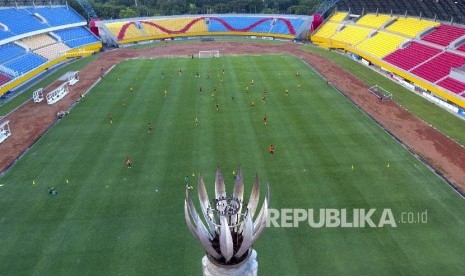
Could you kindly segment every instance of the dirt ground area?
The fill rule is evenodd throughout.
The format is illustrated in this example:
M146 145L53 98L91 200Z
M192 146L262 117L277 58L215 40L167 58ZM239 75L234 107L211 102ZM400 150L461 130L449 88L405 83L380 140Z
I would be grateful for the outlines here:
M465 192L465 148L455 142L393 102L389 101L382 101L367 92L368 87L360 80L331 61L309 52L299 49L301 44L289 43L264 45L263 43L223 42L216 41L180 44L167 44L162 46L146 49L119 49L101 53L97 59L79 73L80 81L75 85L70 87L70 92L60 101L51 107L45 103L36 104L31 100L3 119L9 121L13 135L0 145L0 171L4 171L56 121L58 111L66 110L79 99L81 94L88 90L100 77L101 67L106 71L115 64L128 58L190 56L201 50L219 50L221 55L230 54L290 54L300 58L309 64L360 107L434 168L442 174L452 183L463 192Z

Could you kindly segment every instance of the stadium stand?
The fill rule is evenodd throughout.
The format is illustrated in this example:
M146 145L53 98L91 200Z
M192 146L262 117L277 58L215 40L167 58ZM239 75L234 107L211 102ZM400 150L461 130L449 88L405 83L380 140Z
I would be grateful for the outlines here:
M203 19L201 18L167 18L165 19L153 19L140 22L143 27L140 32L142 35L144 31L148 34L146 35L155 36L159 36L164 37L168 36L185 35L201 33L206 33L208 30ZM138 29L136 24L134 27Z
M73 10L65 6L50 6L48 7L44 7L28 8L27 10L32 14L36 13L40 15L46 19L48 25L52 26L56 26L65 25L69 24L82 22L83 18Z
M403 37L384 32L379 32L370 38L365 40L356 46L357 48L366 52L372 55L377 58L381 59L388 54L396 50L402 43L406 41Z
M22 48L18 46L13 43L9 43L4 45L0 45L0 64L2 64L6 62L22 55L26 53L25 49Z
M340 25L337 23L331 22L329 21L319 27L316 32L312 35L312 42L317 43L326 43L329 39L329 38L335 34L337 30Z
M218 35L245 35L268 36L292 39L296 37L298 31L304 27L304 23L308 20L309 16L291 17L283 17L234 15L226 15L224 16L174 17L165 17L146 19L138 21L113 21L103 22L105 28L116 38L117 42L121 44L153 39L160 39L191 36Z
M439 82L437 84L442 87L447 89L456 94L457 94L461 93L465 91L465 83L459 81L453 78L447 77L446 78Z
M0 73L0 86L4 84L9 82L11 79L11 77L1 72Z
M353 25L347 25L339 32L338 32L331 37L331 41L335 41L341 43L343 43L349 45L355 45L359 43L368 37L369 34L373 32L373 30L368 28L361 27Z
M417 42L413 42L403 49L399 49L396 51L390 54L383 59L384 60L400 68L405 70L409 70L431 58L441 52L441 50L424 45Z
M359 25L373 28L377 29L380 28L394 18L389 15L381 14L366 14L356 21L356 24Z
M49 27L47 24L43 23L36 17L25 9L23 8L18 9L14 8L8 8L4 9L0 9L0 22L8 27L9 31L14 34L12 36L26 33L30 32L35 31Z
M19 40L20 44L27 46L29 49L34 50L50 45L55 43L57 42L53 38L46 34L42 34L38 35L32 36Z
M465 35L465 28L456 26L441 24L440 26L435 29L435 30L424 37L423 36L422 40L437 44L443 46L447 46L452 42L460 37Z
M465 43L463 44L456 49L463 52L465 52Z
M95 43L99 42L98 38L93 35L89 30L84 27L73 27L75 28L70 28L57 31L54 32L54 34L58 35L67 46L71 48L76 48L94 43Z
M386 30L404 35L408 37L413 38L422 32L430 28L438 26L440 23L428 20L408 17L406 18L398 18L395 22L390 25L386 27Z
M12 90L47 69L69 58L85 56L100 50L102 46L100 40L84 27L88 22L67 5L63 6L3 7L0 9L0 96Z
M412 70L411 72L416 75L424 79L434 83L449 74L451 68L456 68L465 65L465 57L449 52L444 52L425 63Z
M371 12L378 12L382 14L391 14L417 16L422 16L425 18L437 18L437 19L450 22L452 20L459 23L465 23L465 1L449 0L409 0L411 1L399 0L341 0L336 3L337 11L347 11L350 9L351 13L356 14L363 14Z
M37 54L49 60L52 60L57 58L61 56L71 49L63 43L55 43L38 49L34 51Z
M337 12L333 14L328 20L334 22L340 22L344 21L347 17L349 13L347 12Z
M3 65L8 68L17 72L21 75L30 71L47 61L45 58L41 57L34 53L30 52L26 54L8 62Z

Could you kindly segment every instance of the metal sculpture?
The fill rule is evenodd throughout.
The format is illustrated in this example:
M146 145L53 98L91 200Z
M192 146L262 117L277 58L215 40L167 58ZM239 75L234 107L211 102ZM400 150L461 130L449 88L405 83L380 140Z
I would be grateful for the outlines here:
M260 210L256 216L260 193L260 182L257 174L248 203L245 205L243 201L244 185L242 172L240 168L235 176L233 195L227 196L223 176L217 168L215 180L215 199L210 202L202 175L198 180L198 194L202 216L197 211L189 193L191 187L186 187L185 212L185 218L189 229L194 236L201 244L207 253L203 261L204 265L204 275L236 275L236 273L247 273L241 275L256 275L257 265L256 254L252 247L263 232L266 226L270 193L267 185L266 196ZM244 272L245 267L245 263L255 262L255 272ZM206 263L210 265L209 269Z

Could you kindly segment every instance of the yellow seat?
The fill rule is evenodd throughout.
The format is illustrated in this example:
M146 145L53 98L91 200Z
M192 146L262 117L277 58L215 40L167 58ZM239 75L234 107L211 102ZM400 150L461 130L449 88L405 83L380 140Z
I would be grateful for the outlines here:
M353 25L347 25L339 32L338 32L330 38L333 44L335 41L338 46L340 43L350 45L355 45L367 38L367 36L374 30L367 28L361 27Z
M336 13L332 15L329 19L329 21L338 22L342 22L348 15L348 13L346 12L336 12Z
M402 43L406 41L406 39L400 36L383 32L379 32L371 38L365 40L355 47L366 52L380 59L381 59L388 54L395 51Z
M422 32L429 28L439 26L440 23L428 20L415 18L409 18L399 18L392 24L387 27L386 30L404 35L408 37L413 38Z
M369 27L377 29L379 28L393 18L389 15L381 14L366 14L358 20L356 22L357 25L360 25Z

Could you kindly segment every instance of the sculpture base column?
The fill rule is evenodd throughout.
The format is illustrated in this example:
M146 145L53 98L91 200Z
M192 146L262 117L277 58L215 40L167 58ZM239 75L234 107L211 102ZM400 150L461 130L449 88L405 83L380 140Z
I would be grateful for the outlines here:
M202 268L204 276L257 276L258 266L257 259L257 254L255 250L252 250L252 252L247 260L239 264L235 265L219 265L212 262L210 260L206 255L202 259Z

